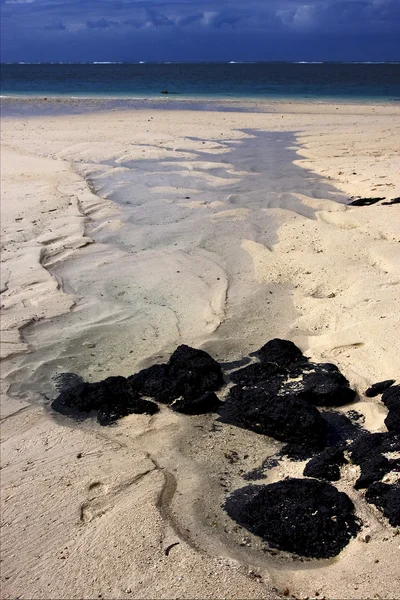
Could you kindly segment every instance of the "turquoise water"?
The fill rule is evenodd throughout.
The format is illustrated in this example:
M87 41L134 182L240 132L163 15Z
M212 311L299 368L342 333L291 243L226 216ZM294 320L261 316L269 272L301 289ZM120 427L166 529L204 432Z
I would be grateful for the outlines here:
M166 97L170 98L241 99L247 98L262 99L315 99L400 101L400 63L365 64L333 63L199 63L193 64L183 63L179 64L5 64L1 66L1 94L7 96L65 96L88 97L145 98Z

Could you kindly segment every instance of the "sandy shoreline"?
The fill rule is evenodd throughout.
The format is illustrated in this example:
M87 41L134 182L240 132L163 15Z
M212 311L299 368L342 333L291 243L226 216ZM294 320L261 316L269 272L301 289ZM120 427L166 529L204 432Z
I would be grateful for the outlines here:
M3 522L2 597L41 598L206 598L276 598L287 589L296 597L395 598L398 588L398 537L376 510L365 505L350 484L356 467L349 466L339 486L351 496L364 522L364 529L335 560L299 564L262 557L256 546L242 548L227 516L219 508L226 493L218 477L226 469L228 490L243 485L240 469L257 467L276 446L228 425L215 431L212 415L196 420L162 410L158 416L128 416L111 429L88 423L80 427L50 415L42 405L56 393L51 379L58 372L76 372L92 382L114 374L128 375L169 355L180 342L203 348L222 362L238 359L273 337L292 339L312 359L336 363L361 396L356 408L365 415L367 429L384 432L385 408L362 394L373 381L399 377L399 206L346 207L350 196L400 197L399 106L309 104L271 105L271 112L228 112L144 110L2 119L3 310L2 481ZM267 475L270 482L289 472L284 463ZM225 454L235 450L241 458L239 465L226 465ZM179 540L167 557L164 549ZM292 474L301 474L301 463ZM371 543L362 542L367 532Z
M374 112L377 107L380 114L388 114L398 115L398 99L388 100L370 101L341 98L336 99L324 98L289 98L281 99L239 98L183 97L171 95L167 96L145 98L141 97L114 97L108 96L98 97L62 96L0 96L2 108L2 114L3 118L14 117L49 116L72 114L84 114L88 112L93 112L153 110L183 110L213 112L251 112L309 114L325 112L329 114L334 110L338 110L342 114L364 113L366 109Z

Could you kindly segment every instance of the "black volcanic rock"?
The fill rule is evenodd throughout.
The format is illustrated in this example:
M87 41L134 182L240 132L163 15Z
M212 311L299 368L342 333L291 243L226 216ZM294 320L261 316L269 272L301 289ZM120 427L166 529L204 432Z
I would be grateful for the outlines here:
M258 350L252 353L252 355L257 356L261 362L270 362L282 367L286 367L300 360L306 361L306 358L298 347L291 341L275 338L268 342Z
M365 396L370 397L374 397L383 392L388 388L396 381L394 380L386 380L384 381L378 382L374 384L367 389L365 393Z
M155 364L129 377L128 380L132 387L134 389L142 395L155 398L158 402L169 403L178 392L176 388L175 382L169 378L169 369L167 364Z
M181 396L185 397L196 398L207 392L215 391L219 389L223 383L223 375L220 365L210 355L203 351L195 349L185 345L181 345L175 350L167 364L154 365L133 375L128 378L131 385L141 394L151 397L160 402L168 404Z
M400 434L395 434L389 432L381 434L382 440L381 451L384 453L396 452L400 453Z
M336 365L329 363L308 363L292 365L288 373L286 381L284 381L279 392L280 395L289 394L297 394L309 403L318 406L341 406L353 402L356 395L355 391L350 388L348 380L342 375Z
M283 381L286 370L279 367L275 364L266 362L252 364L234 372L230 373L230 377L231 381L242 386L253 387L267 387L270 391L273 386L278 390ZM272 379L274 375L279 375L279 377Z
M360 463L361 473L354 486L355 489L360 489L367 488L371 484L382 479L383 476L391 470L391 465L389 460L384 456L380 454L371 455Z
M314 451L324 448L326 439L326 425L318 410L297 396L291 396L279 397L268 393L262 389L244 389L238 385L230 389L230 393L220 412L222 421L234 424L294 445L299 445Z
M400 404L400 385L395 385L397 386L392 386L385 390L382 395L381 400L385 405L388 409L394 408Z
M361 473L359 478L354 485L355 489L362 489L377 481L381 480L383 476L395 468L397 468L397 462L384 457L384 453L394 451L399 448L398 438L390 434L380 433L371 434L367 432L362 435L349 446L352 462L360 466Z
M400 404L390 408L387 416L384 422L389 432L400 434Z
M56 412L79 418L84 418L92 411L98 411L97 417L100 425L107 425L119 418L133 413L140 414L153 414L158 411L158 407L155 403L143 400L124 377L117 376L108 378L102 381L94 383L82 383L74 387L61 391L60 395L54 400L51 406Z
M174 411L189 415L198 415L212 412L216 412L221 405L221 402L214 392L207 392L198 397L183 396L176 399L170 404L170 408Z
M347 495L338 491L332 484L311 479L287 479L270 485L250 485L235 491L227 498L224 507L230 517L239 524L260 537L271 546L303 556L315 558L329 558L337 555L360 530L360 522L354 514L354 505Z
M220 386L223 382L222 372L219 363L212 358L208 353L202 350L193 348L186 345L179 345L171 356L168 365L178 368L194 370L210 376L211 373L214 377L213 384Z
M327 424L327 446L332 447L340 447L344 448L347 444L359 437L364 430L358 420L352 420L348 415L352 416L352 411L348 411L347 413L341 413L332 409L323 411L323 416L324 420Z
M385 200L385 197L376 197L372 198L363 198L357 199L349 203L350 206L369 206L374 204L382 200Z
M339 406L352 401L355 395L348 382L335 365L310 363L297 346L288 340L272 339L254 354L261 360L230 374L231 381L240 384L231 390L227 404L236 421L243 426L287 442L291 445L290 452L299 456L304 455L304 448L318 450L324 447L326 435L324 422L318 411L305 405L328 406ZM182 344L175 350L166 364L156 364L127 378L117 377L91 384L80 381L71 389L64 389L54 404L55 410L86 413L97 409L99 419L104 423L112 421L131 412L155 412L156 407L141 397L148 397L165 404L174 404L174 410L193 414L215 410L221 405L214 393L225 383L221 367L208 353ZM388 426L397 430L397 422Z
M383 392L381 399L382 401L388 409L388 414L384 422L389 432L393 433L400 434L400 385L390 387Z
M366 456L372 453L389 452L396 450L395 443L396 445L396 436L392 436L387 433L375 433L365 432L349 445L349 450L352 460L356 464L360 464Z
M73 417L79 419L84 419L93 410L98 410L103 400L103 391L102 386L98 383L89 384L83 381L76 386L69 386L65 389L61 388L58 397L51 403L51 407L54 411L64 415Z
M400 527L400 484L385 484L378 482L373 484L367 489L365 497L367 502L373 504L383 511L383 513L393 527Z
M186 345L180 345L171 356L168 362L169 370L168 376L175 381L177 386L182 390L182 395L189 395L193 397L199 396L206 392L215 391L219 389L224 382L222 370L218 362L213 359L209 354L204 351L192 348Z
M304 360L298 360L285 367L271 362L262 362L253 364L230 374L230 379L241 386L265 389L267 393L281 396L292 395L300 396L310 404L318 406L341 406L353 402L356 395L355 391L350 388L348 380L342 375L336 365L328 363L312 363Z
M329 447L311 459L304 468L303 475L307 477L313 477L319 479L325 479L331 481L336 481L340 479L340 467L347 462L344 456L344 452L342 448L333 447Z

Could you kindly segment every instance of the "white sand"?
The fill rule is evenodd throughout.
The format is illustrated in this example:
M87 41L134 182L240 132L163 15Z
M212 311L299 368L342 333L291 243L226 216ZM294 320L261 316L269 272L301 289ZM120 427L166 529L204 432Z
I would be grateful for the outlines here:
M351 489L357 469L348 465L339 486L353 498L365 527L336 560L326 562L280 563L250 548L239 546L230 520L219 508L228 490L244 484L238 469L257 467L274 448L258 436L227 426L212 433L213 416L195 420L163 410L153 418L131 415L109 429L89 423L76 427L66 420L54 419L38 403L55 392L50 380L57 372L74 371L93 381L115 374L126 375L165 357L181 342L205 349L221 361L235 360L274 337L292 338L312 359L336 362L362 397L358 407L371 431L384 431L385 410L378 401L361 395L370 382L399 377L400 206L348 207L343 203L350 195L400 197L399 108L394 106L273 105L268 113L137 111L2 120L2 175L2 357L2 598L44 598L273 598L286 589L296 597L361 598L397 598L399 539L374 507L362 503L362 494ZM268 480L302 472L303 465L281 465ZM237 450L241 458L239 465L228 465L224 453ZM226 490L218 478L227 469ZM179 540L166 557L164 548ZM367 532L372 538L368 544L362 541Z

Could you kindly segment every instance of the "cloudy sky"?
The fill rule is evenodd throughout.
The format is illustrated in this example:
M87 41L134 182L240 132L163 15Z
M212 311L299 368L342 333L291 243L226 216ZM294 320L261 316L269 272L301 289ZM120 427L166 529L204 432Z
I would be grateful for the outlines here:
M199 0L5 0L1 0L2 62L21 61L119 61L284 60L344 60L365 61L400 60L400 0L216 0L214 2Z

